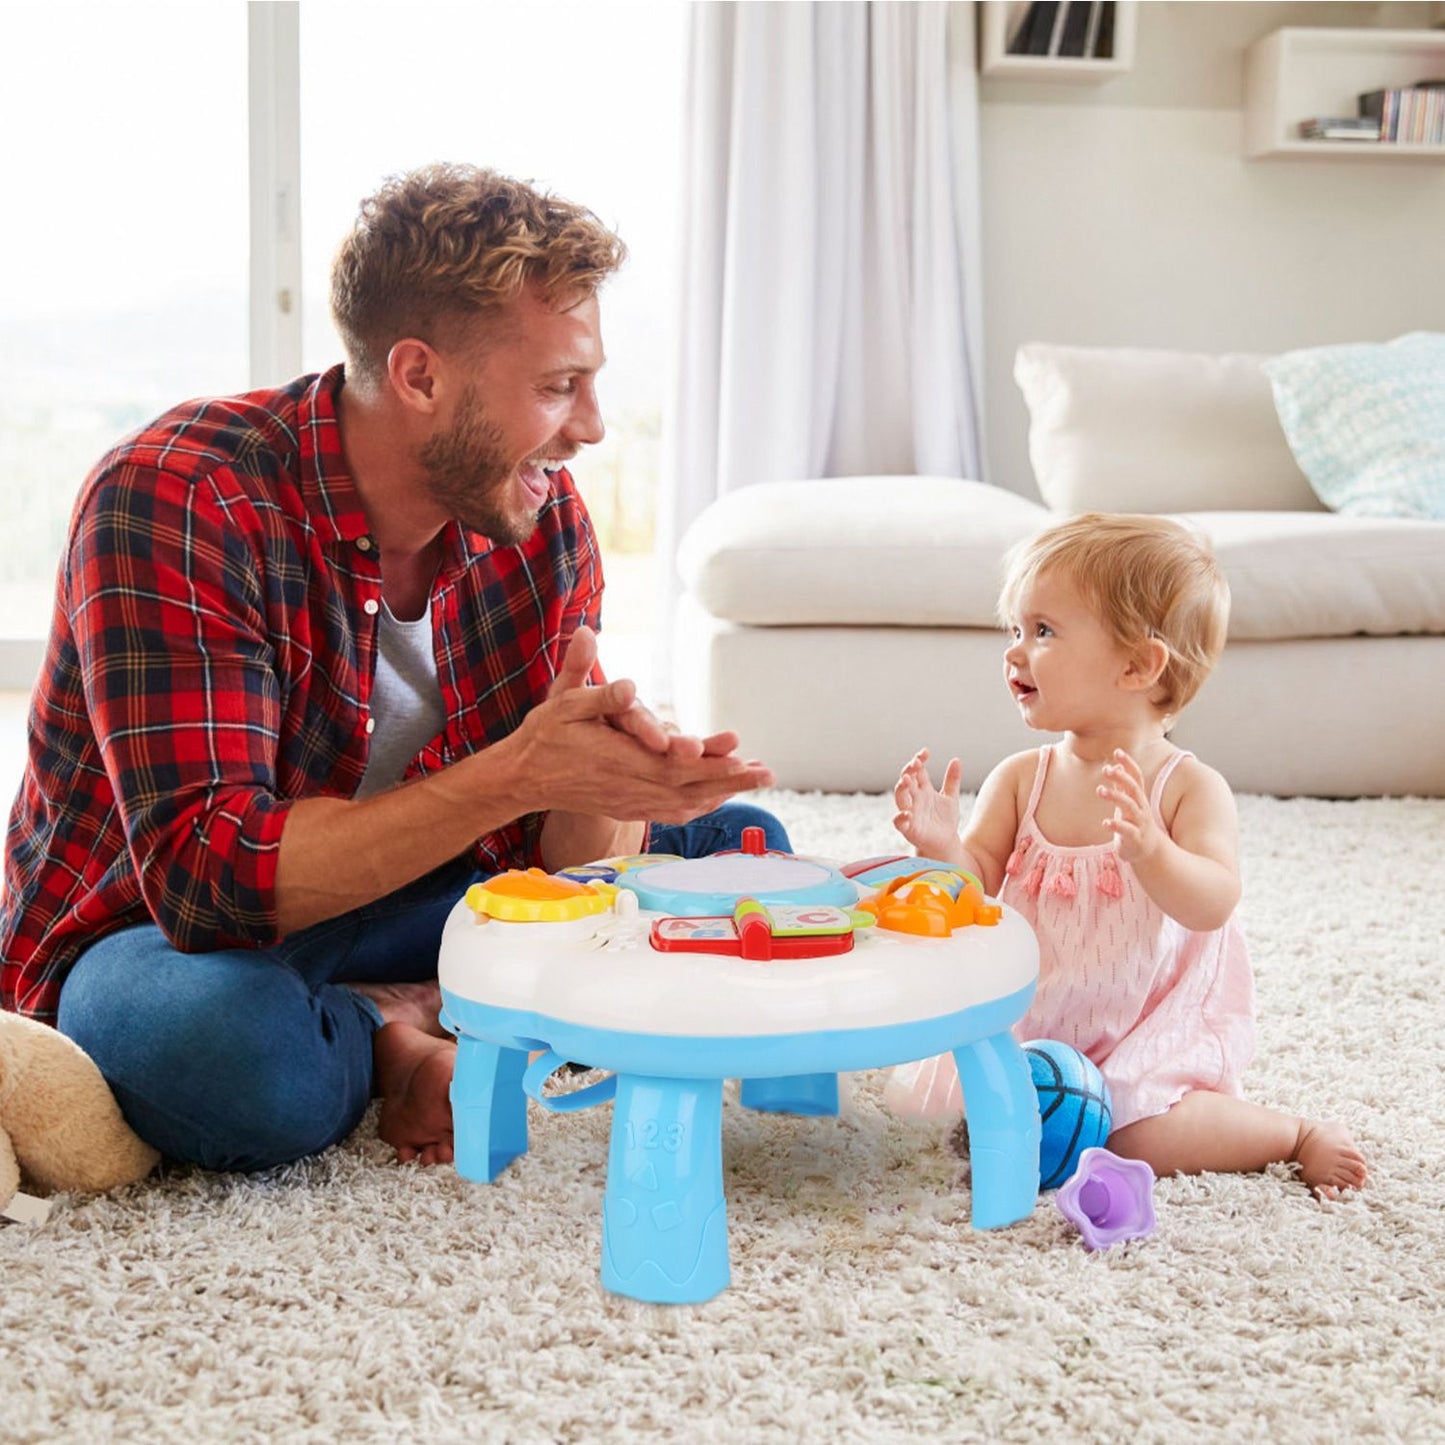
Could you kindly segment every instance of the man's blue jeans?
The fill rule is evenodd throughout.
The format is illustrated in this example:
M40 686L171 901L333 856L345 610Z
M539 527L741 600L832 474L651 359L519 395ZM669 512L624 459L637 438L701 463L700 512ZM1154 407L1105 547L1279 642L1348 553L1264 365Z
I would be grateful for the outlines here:
M441 930L450 911L478 875L461 859L370 905L306 929L265 950L234 949L207 954L179 954L152 923L128 928L100 939L80 957L62 988L58 1026L96 1061L133 1130L168 1157L217 1169L254 1171L320 1151L346 1137L361 1119L372 1093L372 1039L382 1020L374 1002L345 985L435 979ZM748 804L731 803L686 825L653 825L649 851L696 857L739 846L744 826L761 826L769 848L789 850L788 836L772 814Z

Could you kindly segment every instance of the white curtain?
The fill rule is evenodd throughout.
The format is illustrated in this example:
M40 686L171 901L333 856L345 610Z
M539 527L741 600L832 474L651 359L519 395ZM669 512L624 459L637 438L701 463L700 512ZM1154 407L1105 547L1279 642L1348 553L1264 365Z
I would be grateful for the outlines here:
M680 327L664 450L659 536L666 618L676 593L672 559L683 531L714 498L737 487L768 480L882 473L981 476L978 193L977 93L971 4L920 3L723 3L713 0L691 7L684 154Z

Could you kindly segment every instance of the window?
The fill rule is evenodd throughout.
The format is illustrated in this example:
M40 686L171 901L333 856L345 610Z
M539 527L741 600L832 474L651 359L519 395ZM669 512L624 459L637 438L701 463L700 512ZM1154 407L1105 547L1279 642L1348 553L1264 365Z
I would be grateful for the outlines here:
M0 133L6 136L7 219L0 245L0 492L0 640L11 645L0 656L0 686L29 687L48 625L55 570L75 493L91 466L123 434L186 396L244 388L247 378L247 202L246 15L244 7L46 6L0 7Z
M8 546L0 553L0 686L29 687L47 626L54 573L75 492L91 465L123 434L186 396L237 391L257 383L248 366L247 8L238 1L212 5L25 5L0 8L0 122L7 136L33 140L7 148L9 194L26 202L0 242L0 509ZM609 438L579 458L573 472L595 518L608 568L604 661L610 672L646 678L653 597L652 541L663 381L667 368L685 7L671 3L303 4L300 9L301 112L302 366L319 370L340 358L326 308L328 262L359 201L387 174L432 160L472 161L531 179L591 208L627 240L632 258L603 294L603 330L610 361L598 384ZM30 639L23 666L5 648L6 638Z

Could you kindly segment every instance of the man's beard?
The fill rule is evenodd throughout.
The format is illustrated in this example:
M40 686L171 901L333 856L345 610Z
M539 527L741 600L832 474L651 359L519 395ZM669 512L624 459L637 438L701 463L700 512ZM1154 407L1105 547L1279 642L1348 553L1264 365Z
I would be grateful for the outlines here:
M448 431L434 435L423 446L418 454L430 498L465 528L480 533L499 545L515 545L527 540L535 529L537 514L524 512L510 514L502 508L513 478L514 468L505 450L502 430L483 410L475 387L469 387L460 398L454 422Z

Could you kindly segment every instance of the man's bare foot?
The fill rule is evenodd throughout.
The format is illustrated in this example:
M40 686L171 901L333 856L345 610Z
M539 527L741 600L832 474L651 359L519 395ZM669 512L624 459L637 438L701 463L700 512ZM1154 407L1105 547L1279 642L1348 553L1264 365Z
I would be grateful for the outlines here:
M395 1148L399 1162L417 1160L426 1165L453 1162L452 1117L449 1094L456 1056L455 1045L401 1021L387 1023L373 1035L374 1077L382 1100L379 1127L380 1137Z
M451 1037L440 1024L441 998L439 984L435 979L421 982L375 983L348 982L345 986L371 999L378 1007L386 1023L400 1022L408 1024L438 1038Z
M1368 1171L1365 1159L1343 1124L1336 1122L1319 1122L1302 1119L1291 1161L1299 1163L1303 1179L1320 1198L1336 1199L1342 1189L1363 1187L1368 1180Z

